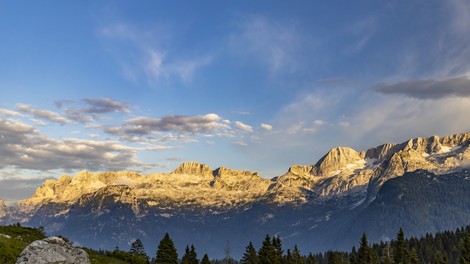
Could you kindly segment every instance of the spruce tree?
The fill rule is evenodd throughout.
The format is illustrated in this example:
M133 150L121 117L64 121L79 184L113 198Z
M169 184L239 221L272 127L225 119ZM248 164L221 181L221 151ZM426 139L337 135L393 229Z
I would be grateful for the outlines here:
M295 244L294 249L292 253L293 263L298 264L305 264L305 263L304 259L299 250L297 244Z
M406 250L406 246L404 236L404 232L402 228L400 228L398 233L395 245L393 255L394 253L394 258L395 264L405 264L406 262L405 258L406 258L407 253Z
M418 254L417 253L415 248L413 248L409 255L408 263L411 264L418 264L419 262Z
M438 251L434 257L434 259L433 263L436 264L448 264L448 262L446 258L442 253L443 252Z
M182 258L181 264L199 264L199 262L197 258L197 253L196 253L194 245L191 245L191 250L188 245L187 245L185 249L185 253Z
M160 242L158 246L155 263L158 264L178 264L178 254L173 242L168 233L165 233L165 234L163 238Z
M205 253L201 261L201 264L212 264L210 260L209 259L208 255L206 254Z
M245 251L241 260L241 264L259 264L258 255L251 241L250 241L248 245L245 250Z
M292 250L288 249L284 258L283 259L282 264L294 264L293 255L292 257L291 251Z
M271 240L269 235L267 234L264 241L263 242L258 254L259 258L259 264L280 264L276 250L274 246L272 245Z
M277 235L272 238L272 244L275 249L277 257L279 264L283 258L283 255L282 242L279 236Z
M368 243L366 234L364 233L363 232L361 239L360 246L358 250L357 261L356 263L359 264L368 264L372 263L372 253Z
M188 264L191 262L189 261L190 255L190 250L188 244L185 249L185 253L182 258L181 260L181 264Z
M144 246L140 239L136 239L131 245L131 247L129 252L132 254L133 254L145 257L146 258L148 258L144 248Z
M316 263L315 258L311 252L310 252L308 256L307 255L306 264L314 264Z
M470 264L470 233L468 230L462 239L461 238L460 245L460 251L461 253L459 259L459 263L462 264Z

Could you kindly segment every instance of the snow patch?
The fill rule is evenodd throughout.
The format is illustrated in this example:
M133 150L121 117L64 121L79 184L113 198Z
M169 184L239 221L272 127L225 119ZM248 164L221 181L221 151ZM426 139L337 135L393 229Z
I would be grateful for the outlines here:
M364 198L359 201L355 203L351 206L349 210L351 210L359 206L365 202L366 198Z

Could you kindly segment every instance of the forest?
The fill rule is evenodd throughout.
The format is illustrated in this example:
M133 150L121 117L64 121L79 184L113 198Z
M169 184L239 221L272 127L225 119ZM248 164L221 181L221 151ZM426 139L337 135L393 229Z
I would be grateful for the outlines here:
M354 247L349 252L341 251L330 251L319 253L301 253L296 245L291 249L284 249L280 237L267 234L264 239L261 246L257 249L252 242L248 243L241 259L237 260L230 257L230 247L226 248L225 259L211 259L206 253L199 258L195 245L187 245L183 254L179 256L170 234L166 233L157 246L157 252L155 256L149 256L142 242L138 238L133 242L128 251L117 248L113 250L96 250L84 248L89 254L91 263L99 263L118 264L122 263L145 264L274 264L389 264L408 264L423 263L442 264L451 263L470 264L470 226L453 230L417 237L405 238L405 232L400 227L394 240L370 244L364 232L358 242L358 248ZM7 226L0 226L0 264L6 264L15 263L17 257L21 251L28 243L45 237L44 229L39 228L24 227L18 224Z

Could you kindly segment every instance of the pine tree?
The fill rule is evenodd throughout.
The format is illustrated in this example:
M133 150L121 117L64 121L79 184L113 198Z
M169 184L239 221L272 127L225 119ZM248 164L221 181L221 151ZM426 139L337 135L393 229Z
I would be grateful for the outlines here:
M434 259L433 263L436 264L447 264L448 262L446 258L442 253L443 252L438 251L434 257Z
M185 249L185 254L183 255L181 264L199 264L199 262L197 258L197 253L196 253L194 245L191 245L191 250L188 245L187 245Z
M406 250L406 246L404 236L404 232L402 228L400 228L398 232L394 250L394 258L395 264L405 264L406 262L405 258L406 258L407 253Z
M364 233L363 232L361 239L360 246L358 250L357 262L355 263L360 264L368 264L372 263L371 252L371 250L368 243L366 234Z
M259 264L280 264L276 250L274 246L272 245L271 240L269 235L267 234L264 241L263 242L258 254L259 258Z
M140 239L136 239L131 245L130 251L128 251L132 254L138 255L147 258L147 255L144 248L143 244Z
M165 233L165 234L163 238L160 242L158 246L155 263L158 264L178 264L178 254L173 242L168 233Z
M293 255L292 257L291 251L292 250L288 249L284 258L283 259L282 264L294 264Z
M305 264L305 263L304 259L299 250L297 245L295 243L294 249L292 254L293 262L293 263L298 264Z
M206 254L205 253L201 261L201 264L212 264L210 260L209 259L208 255Z
M188 244L185 249L185 253L182 258L181 260L181 264L188 264L191 262L189 261L190 255L190 250Z
M327 253L327 264L341 264L341 258L337 252L329 251Z
M316 263L315 258L311 252L310 252L308 256L307 255L306 264L314 264Z
M272 239L272 244L275 249L277 257L279 264L283 258L283 255L282 242L279 236L274 236Z
M241 260L241 264L257 264L259 263L258 256L256 250L253 245L251 240L245 250L245 252Z
M467 232L461 240L460 245L460 249L461 255L460 253L459 263L462 264L470 264L470 233L468 230Z
M419 262L418 256L415 248L413 248L409 255L408 263L411 264L418 264Z

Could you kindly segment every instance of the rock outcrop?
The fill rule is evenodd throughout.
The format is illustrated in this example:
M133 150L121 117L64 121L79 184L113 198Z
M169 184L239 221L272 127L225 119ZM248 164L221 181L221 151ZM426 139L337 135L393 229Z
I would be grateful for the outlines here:
M61 238L57 237L50 237L42 240L35 241L26 247L20 254L17 260L16 264L86 264L90 263L88 255L83 249L72 247Z
M6 215L6 210L7 208L5 202L2 200L0 200L0 218Z

